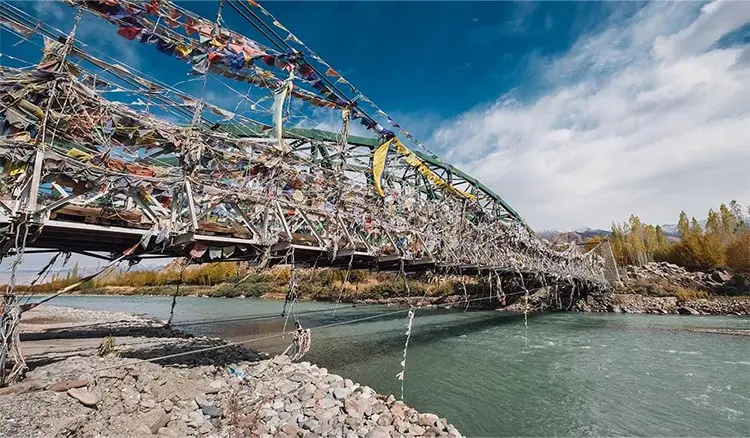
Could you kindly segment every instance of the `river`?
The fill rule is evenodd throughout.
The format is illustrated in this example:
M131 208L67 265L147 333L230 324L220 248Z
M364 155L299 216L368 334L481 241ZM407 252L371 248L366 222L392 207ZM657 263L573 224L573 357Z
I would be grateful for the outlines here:
M750 337L695 332L691 329L750 329L750 318L566 313L531 315L526 326L522 315L488 311L417 310L407 354L404 387L406 402L418 410L442 415L470 436L750 436ZM312 348L305 358L382 393L400 394L400 383L396 378L403 355L407 313L401 309L372 306L341 305L334 316L331 303L300 303L294 308L303 327L348 323L312 331ZM176 326L195 333L242 341L279 333L285 320L279 316L283 303L269 300L200 298L179 298L175 314ZM53 304L90 309L135 312L167 319L170 297L69 296L56 298ZM250 342L248 346L273 353L282 350L291 341L289 336Z

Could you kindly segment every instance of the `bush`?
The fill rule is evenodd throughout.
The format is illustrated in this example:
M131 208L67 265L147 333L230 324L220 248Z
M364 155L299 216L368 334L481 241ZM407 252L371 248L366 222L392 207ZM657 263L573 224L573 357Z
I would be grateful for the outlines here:
M709 270L724 264L724 253L720 241L713 236L705 235L691 235L684 238L672 246L667 258L670 262L684 267L689 270Z
M701 290L692 289L688 288L677 288L679 289L674 293L678 300L683 302L696 299L707 299L709 296L708 292Z

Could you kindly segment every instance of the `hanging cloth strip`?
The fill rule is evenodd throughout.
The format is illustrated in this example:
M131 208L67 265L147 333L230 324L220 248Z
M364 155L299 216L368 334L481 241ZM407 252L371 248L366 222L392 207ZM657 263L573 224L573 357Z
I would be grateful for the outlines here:
M285 101L288 94L292 89L293 85L294 73L290 71L289 77L280 88L274 91L273 116L273 121L279 149L286 150L283 140L283 110Z
M382 179L388 154L393 138L380 145L373 154L373 162L372 166L373 180L376 190L382 198L384 195L384 191L382 187Z

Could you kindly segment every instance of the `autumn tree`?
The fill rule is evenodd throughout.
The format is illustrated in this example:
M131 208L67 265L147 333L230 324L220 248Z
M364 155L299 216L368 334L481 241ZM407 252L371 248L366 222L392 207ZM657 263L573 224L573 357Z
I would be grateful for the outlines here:
M750 273L750 230L746 230L737 236L727 247L725 251L726 263L728 267L739 272Z

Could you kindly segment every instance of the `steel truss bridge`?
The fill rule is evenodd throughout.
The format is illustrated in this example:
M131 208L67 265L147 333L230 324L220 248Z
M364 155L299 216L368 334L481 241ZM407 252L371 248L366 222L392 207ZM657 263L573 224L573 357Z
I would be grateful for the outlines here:
M372 269L407 272L432 270L442 274L514 276L581 290L601 291L609 288L602 259L594 253L582 254L575 246L561 251L537 239L518 213L488 187L425 150L416 139L402 140L363 109L362 99L352 98L340 90L340 75L303 50L271 49L222 26L223 20L207 20L166 1L106 0L68 3L75 7L77 24L84 13L107 20L125 38L156 46L158 51L190 63L194 75L205 81L215 74L268 90L273 102L263 122L211 104L204 94L193 96L104 57L94 55L75 39L75 25L68 35L34 21L10 4L0 3L5 30L26 37L45 36L42 59L29 67L2 67L0 75L0 255L48 251L73 252L109 260L139 260L163 257L186 257L197 263L243 260L266 266L283 263L305 266ZM340 114L341 132L298 128L289 123L296 101ZM232 7L248 20L271 15L263 9L249 17L255 6L228 0L219 4ZM147 99L151 109L111 98L114 87ZM364 125L373 136L356 136L349 133L355 123ZM398 125L386 116L391 128Z

